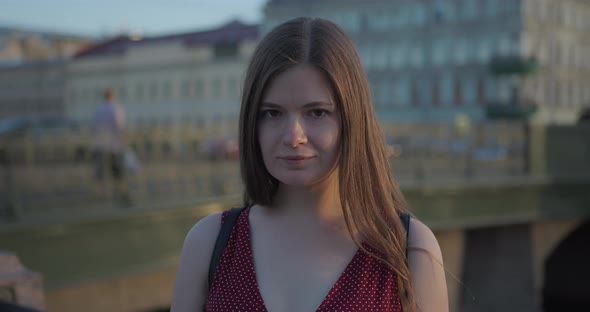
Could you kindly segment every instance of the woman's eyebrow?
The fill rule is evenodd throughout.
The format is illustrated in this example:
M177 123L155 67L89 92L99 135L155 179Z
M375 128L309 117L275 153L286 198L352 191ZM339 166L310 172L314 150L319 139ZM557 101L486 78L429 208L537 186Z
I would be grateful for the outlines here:
M335 105L331 102L313 101L315 102L311 102L304 105L305 108L324 107L330 107L330 108L334 106Z
M281 105L270 102L262 102L261 107L276 108L280 108L281 106Z
M303 105L304 108L325 107L332 107L335 105L331 102L315 101L312 102L310 102ZM271 102L263 102L260 107L277 108L281 108L282 106L278 104Z

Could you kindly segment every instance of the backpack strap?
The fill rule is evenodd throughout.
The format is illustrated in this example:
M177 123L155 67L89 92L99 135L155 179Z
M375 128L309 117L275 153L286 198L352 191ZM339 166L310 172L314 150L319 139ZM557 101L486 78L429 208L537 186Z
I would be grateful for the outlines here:
M404 227L406 232L406 245L408 244L409 235L410 225L410 215L407 213L399 213L399 216ZM406 246L406 261L408 260L408 249ZM402 305L402 311L404 310Z
M216 270L227 243L229 239L234 225L237 219L245 207L240 208L232 208L229 212L222 224L221 228L217 237L211 260L209 268L208 283L208 287L210 288L213 281Z
M410 215L407 213L400 213L399 216L406 231L406 244L408 244L410 225ZM406 250L406 259L408 254L407 251L407 247Z

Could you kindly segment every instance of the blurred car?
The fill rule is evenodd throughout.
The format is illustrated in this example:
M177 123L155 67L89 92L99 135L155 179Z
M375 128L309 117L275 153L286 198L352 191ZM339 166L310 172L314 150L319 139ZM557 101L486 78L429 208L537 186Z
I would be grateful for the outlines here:
M87 141L81 133L82 125L69 118L59 115L33 115L29 116L21 116L5 119L0 121L0 163L11 164L32 162L73 161L85 159L88 153L88 146Z

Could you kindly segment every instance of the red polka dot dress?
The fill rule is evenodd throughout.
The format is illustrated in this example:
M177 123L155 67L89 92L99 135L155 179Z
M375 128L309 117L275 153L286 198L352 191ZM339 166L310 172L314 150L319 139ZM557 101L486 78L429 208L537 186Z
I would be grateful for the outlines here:
M250 209L246 208L237 219L224 252L220 260L208 297L206 311L216 312L237 311L267 311L258 288L254 267L251 247L250 226L248 217ZM340 311L344 312L367 311L377 311L402 312L398 293L398 287L395 274L379 261L359 249L316 311ZM222 223L226 218L228 210L223 214ZM364 245L366 249L370 249L369 245Z

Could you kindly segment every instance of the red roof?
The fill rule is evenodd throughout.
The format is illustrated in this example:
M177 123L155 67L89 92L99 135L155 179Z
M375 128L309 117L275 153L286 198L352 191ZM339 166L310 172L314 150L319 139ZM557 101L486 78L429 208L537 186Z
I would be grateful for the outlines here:
M223 43L239 42L245 40L258 38L258 25L250 25L244 24L238 21L233 21L216 29L186 33L152 37L145 37L140 39L136 39L127 35L115 37L105 41L92 45L76 54L73 58L81 58L119 54L124 54L130 46L136 47L146 45L180 41L187 46L212 45Z

